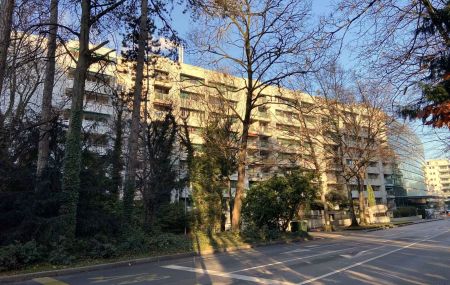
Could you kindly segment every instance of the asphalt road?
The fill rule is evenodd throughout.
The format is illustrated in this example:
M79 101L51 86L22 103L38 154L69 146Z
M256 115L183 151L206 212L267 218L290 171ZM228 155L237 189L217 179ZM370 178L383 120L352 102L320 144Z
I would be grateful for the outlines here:
M413 284L417 285L426 284L450 284L450 219L418 224L393 229L364 233L338 234L319 234L324 239L308 242L262 247L249 250L198 257L185 258L157 263L151 263L49 278L34 279L20 284L73 285L95 284L99 285L110 284L122 285L129 284L173 284L177 285L188 284L354 284Z

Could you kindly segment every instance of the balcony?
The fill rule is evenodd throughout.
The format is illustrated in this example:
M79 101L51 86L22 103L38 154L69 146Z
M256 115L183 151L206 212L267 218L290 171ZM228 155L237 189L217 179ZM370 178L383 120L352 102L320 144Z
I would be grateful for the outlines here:
M181 108L185 108L199 110L203 110L204 108L202 102L191 100L181 99L180 102L180 106Z
M155 97L154 104L168 106L172 105L172 103L171 96L168 94L167 93L155 92Z
M263 121L271 122L270 121L270 113L268 112L263 112L257 111L253 113L253 117L258 120Z

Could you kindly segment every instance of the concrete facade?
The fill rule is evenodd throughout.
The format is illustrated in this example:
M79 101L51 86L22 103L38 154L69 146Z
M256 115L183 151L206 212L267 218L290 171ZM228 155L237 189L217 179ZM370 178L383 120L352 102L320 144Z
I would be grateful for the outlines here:
M426 166L425 164L424 169L426 176L426 180L429 190L446 196L450 197L450 159L432 159L426 161Z
M301 108L313 110L319 104L321 99L304 93L273 86L265 86L256 102L260 105L252 111L252 123L249 133L246 183L250 187L253 183L267 179L275 174L299 167L313 171L315 167L311 159L311 143L305 140L304 132L317 132L312 143L316 151L322 159L323 172L321 178L329 190L337 190L344 191L345 186L340 176L339 162L330 163L334 158L325 158L325 148L333 147L333 143L327 142L327 133L316 130L327 123L327 113L320 110L305 115L289 105L295 102ZM193 145L199 149L203 143L202 131L209 116L220 113L236 118L235 130L240 131L242 127L237 118L244 114L245 102L245 82L243 78L238 78L222 72L214 71L164 58L156 58L145 69L143 113L148 112L152 119L161 118L170 108L180 123L187 122ZM85 133L89 133L94 150L104 152L111 147L110 140L115 112L113 105L114 96L130 92L133 87L133 64L125 62L108 48L101 48L96 53L109 55L106 59L91 66L86 84L83 127ZM73 81L74 62L61 47L61 54L58 58L58 72L53 101L54 108L61 112L62 122L67 125ZM374 157L365 171L363 184L372 186L378 203L387 203L394 180L392 174L397 164L379 157ZM357 111L351 114L364 124L374 119ZM181 154L177 162L181 177L186 170L185 159ZM73 55L77 56L77 42L69 42L67 46ZM356 183L353 179L348 186L352 189L352 197L357 198ZM37 89L36 105L39 106L41 89ZM237 178L236 174L231 176L233 190ZM341 122L340 129L344 130L346 126Z

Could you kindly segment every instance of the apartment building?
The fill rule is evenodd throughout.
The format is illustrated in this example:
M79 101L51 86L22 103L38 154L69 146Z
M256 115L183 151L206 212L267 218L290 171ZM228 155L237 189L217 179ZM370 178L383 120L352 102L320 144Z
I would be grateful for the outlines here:
M428 187L430 191L450 197L450 159L432 159L426 161L426 166L425 164L424 169L426 176L426 182Z
M312 142L306 142L302 132L307 131L314 131L319 124L325 123L326 115L303 114L299 116L299 110L290 106L294 101L302 108L314 108L317 98L310 95L268 85L259 99L260 106L253 110L248 142L247 170L246 185L250 186L255 183L269 178L275 174L299 167L313 171L315 167L310 153L311 143L318 153L326 147L334 147L330 144L320 143L323 134L317 133L317 138ZM228 74L209 70L180 62L174 62L161 57L151 68L147 69L146 80L143 85L146 93L148 113L154 118L161 117L170 110L175 114L181 124L184 119L188 125L192 142L196 148L200 149L203 142L202 137L202 132L209 116L220 113L235 117L244 115L245 101L244 79L235 77ZM374 157L369 166L365 175L364 185L372 185L378 203L387 203L388 198L384 173L384 164L381 158ZM343 181L339 176L339 167L334 163L321 161L324 166L323 180L328 189L344 191ZM121 79L129 89L133 86L133 79L132 72L125 72L126 76ZM352 179L353 198L358 198L356 182ZM231 177L233 191L237 178L236 174ZM236 131L240 131L241 127L236 117ZM353 114L367 120L365 114ZM186 169L181 158L180 169Z
M319 153L324 153L326 149L335 147L332 142L326 143L327 132L316 132L318 126L327 124L327 114L316 112L300 114L299 109L291 106L294 101L301 108L312 109L321 100L311 95L273 86L267 86L258 100L260 106L252 111L252 123L249 134L246 185L248 186L282 172L299 167L313 171L316 167L312 161L311 146ZM145 78L143 94L144 101L142 114L149 114L151 119L161 118L170 109L181 123L187 122L194 148L200 149L203 143L202 132L209 116L220 113L236 118L235 130L239 132L241 127L236 117L244 115L245 80L222 72L214 71L164 58L158 58L145 68ZM111 133L112 120L116 114L111 100L120 92L132 90L134 82L132 64L124 62L107 48L97 50L99 54L109 54L107 60L95 64L90 67L86 85L83 127L93 141L95 150L102 152L110 146L109 138ZM385 204L395 196L391 192L393 179L392 173L393 166L381 157L374 157L363 176L365 186L370 184L374 190L377 202ZM75 63L67 56L63 56L58 59L59 76L55 86L54 107L62 112L63 123L68 124L68 118ZM323 168L322 181L326 184L329 191L345 191L345 182L341 179L339 163L323 156L320 164ZM178 164L181 177L186 168L184 157L180 155ZM359 117L361 122L370 120L367 115L354 111L348 115ZM353 198L358 198L357 186L354 179L350 182ZM315 132L315 140L307 142L304 136L304 132ZM72 42L67 45L76 57L77 42ZM237 178L236 174L231 177L233 191ZM344 157L345 163L353 163ZM341 128L346 129L345 124L341 123Z

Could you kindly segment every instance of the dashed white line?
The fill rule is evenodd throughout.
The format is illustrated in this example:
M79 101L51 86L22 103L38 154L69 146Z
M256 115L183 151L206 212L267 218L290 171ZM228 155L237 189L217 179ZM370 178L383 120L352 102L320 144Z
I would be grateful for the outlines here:
M354 249L354 247L350 247L352 248L348 248L337 250L329 251L317 254L299 257L290 259L262 265L246 268L230 272L233 273L247 271L260 268L267 267L275 265L282 264L287 262L301 260L319 256L326 255L338 252L345 251L350 249Z
M301 285L308 284L313 282L336 274L347 270L364 264L391 254L402 250L408 248L421 242L426 241L449 232L449 230L446 231L438 234L407 245L396 249L385 253L365 260L333 271L326 274L321 275L304 281L297 284L297 285Z
M290 285L294 285L295 283L285 281L269 279L256 277L237 274L217 271L198 268L187 267L174 265L161 266L165 268L172 269L186 271L216 276L229 278L241 280L255 282L261 284L269 284Z

